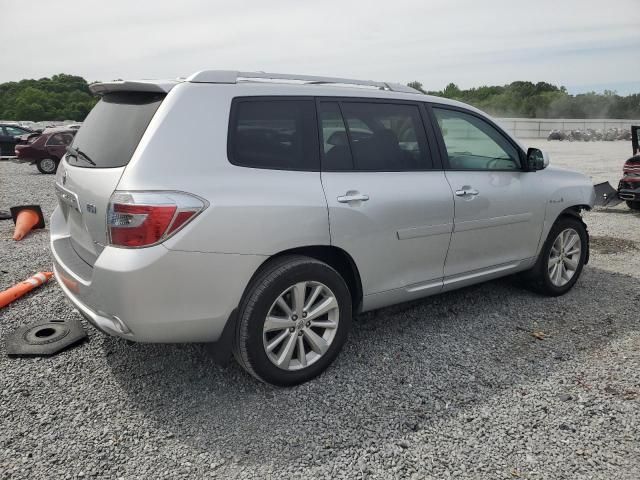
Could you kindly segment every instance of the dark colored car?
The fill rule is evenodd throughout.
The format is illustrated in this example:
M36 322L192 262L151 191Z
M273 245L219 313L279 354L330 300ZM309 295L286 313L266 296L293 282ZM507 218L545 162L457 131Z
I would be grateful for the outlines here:
M640 144L639 140L640 130L640 126L631 126L632 138L633 156L626 161L623 167L623 176L619 183L618 192L619 199L625 200L630 209L640 210Z
M15 146L21 142L21 136L33 133L33 131L27 128L11 124L0 124L0 156L13 156Z
M66 152L66 147L72 143L77 130L61 129L47 129L42 134L29 136L25 144L19 144L15 146L15 151L18 161L24 162L35 163L40 172L46 174L54 174L62 157Z

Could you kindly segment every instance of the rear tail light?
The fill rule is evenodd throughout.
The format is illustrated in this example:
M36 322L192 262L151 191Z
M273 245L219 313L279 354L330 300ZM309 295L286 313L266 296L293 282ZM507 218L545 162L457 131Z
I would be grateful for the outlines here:
M108 209L107 220L108 237L110 245L121 247L136 248L152 246L162 242L177 232L191 221L206 208L207 202L195 195L179 192L135 192L115 191L111 198Z

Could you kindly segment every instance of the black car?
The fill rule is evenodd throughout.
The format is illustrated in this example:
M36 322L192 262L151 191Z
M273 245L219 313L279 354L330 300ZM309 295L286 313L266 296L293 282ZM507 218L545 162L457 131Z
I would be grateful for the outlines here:
M33 133L33 131L27 128L21 126L10 124L0 124L0 156L14 156L15 145L21 141L20 137L27 134Z

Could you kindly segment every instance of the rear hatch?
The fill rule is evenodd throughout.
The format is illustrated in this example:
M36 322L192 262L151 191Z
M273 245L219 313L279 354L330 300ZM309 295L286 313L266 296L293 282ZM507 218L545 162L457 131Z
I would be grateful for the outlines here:
M58 169L56 180L56 191L61 209L66 220L72 247L85 262L92 266L107 243L106 217L109 200L151 120L166 95L160 91L112 91L104 94L98 103L89 114L75 137L72 145Z

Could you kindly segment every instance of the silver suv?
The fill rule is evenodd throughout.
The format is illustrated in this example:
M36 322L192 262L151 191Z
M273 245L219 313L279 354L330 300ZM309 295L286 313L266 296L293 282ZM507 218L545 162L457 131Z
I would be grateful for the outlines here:
M101 98L78 132L57 172L55 188L60 202L51 219L51 242L56 278L68 298L93 325L105 333L140 342L216 342L218 350L230 346L240 364L261 381L292 386L318 375L334 360L345 341L354 314L520 272L543 294L562 295L574 286L588 257L588 234L579 212L594 205L594 189L585 175L551 167L541 150L527 149L482 112L461 103L425 95L401 85L334 78L227 71L203 71L179 81L117 81L90 86Z

